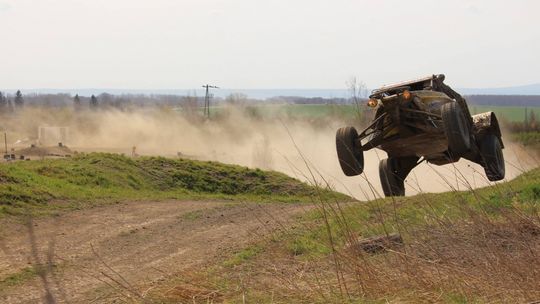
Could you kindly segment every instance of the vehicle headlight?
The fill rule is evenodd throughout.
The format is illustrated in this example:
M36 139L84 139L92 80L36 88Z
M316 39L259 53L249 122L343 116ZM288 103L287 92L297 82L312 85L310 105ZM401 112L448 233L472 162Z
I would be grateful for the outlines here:
M402 94L403 98L406 100L407 100L411 99L412 95L410 91L408 90L404 90Z
M378 104L378 100L374 99L369 99L367 103L367 106L372 107L376 107Z

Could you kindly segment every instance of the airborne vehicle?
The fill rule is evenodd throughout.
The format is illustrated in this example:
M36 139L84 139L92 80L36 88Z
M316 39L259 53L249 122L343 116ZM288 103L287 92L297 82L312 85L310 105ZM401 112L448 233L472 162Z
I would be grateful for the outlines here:
M384 196L405 196L404 180L413 168L423 161L439 165L457 162L461 157L482 166L488 179L495 182L505 177L505 165L502 150L504 146L498 121L494 112L487 112L471 116L465 99L444 83L445 76L441 74L385 86L373 91L369 98L368 105L377 108L373 121L360 134L353 126L338 128L336 135L336 147L340 165L345 175L354 176L361 174L364 168L363 152L375 148L383 149L389 157L379 162L379 173Z

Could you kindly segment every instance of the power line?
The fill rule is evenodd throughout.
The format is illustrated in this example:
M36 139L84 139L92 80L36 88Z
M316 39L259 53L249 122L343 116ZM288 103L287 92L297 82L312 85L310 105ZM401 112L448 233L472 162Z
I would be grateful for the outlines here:
M202 86L204 89L205 87L205 96L204 115L208 118L210 118L210 100L212 96L209 91L210 88L214 88L219 89L219 87L207 84Z

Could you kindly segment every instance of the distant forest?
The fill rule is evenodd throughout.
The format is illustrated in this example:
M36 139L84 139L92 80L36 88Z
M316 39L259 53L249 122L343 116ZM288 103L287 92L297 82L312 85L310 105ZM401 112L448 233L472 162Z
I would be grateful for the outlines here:
M115 95L104 93L89 97L64 93L50 94L38 94L34 93L24 94L19 91L15 94L7 94L0 91L0 112L11 111L24 105L59 106L74 106L78 108L88 107L93 108L104 108L111 107L122 109L144 106L178 106L182 107L187 105L191 107L204 105L204 96L187 96L158 94L154 95L136 94L127 94ZM276 104L353 104L353 98L333 98L286 96L279 96L262 100L250 98L241 93L234 93L224 98L220 97L212 97L212 105L218 105L230 103L237 104L253 104L257 103ZM540 95L466 95L465 97L471 105L509 106L540 107ZM363 102L364 98L357 98Z
M540 107L540 95L470 95L465 97L468 102L474 105L480 105L503 106L517 106L536 107Z

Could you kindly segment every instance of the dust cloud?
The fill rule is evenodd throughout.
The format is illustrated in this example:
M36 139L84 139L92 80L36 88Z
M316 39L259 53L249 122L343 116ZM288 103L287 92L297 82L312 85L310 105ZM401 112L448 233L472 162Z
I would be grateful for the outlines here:
M155 108L124 112L112 110L75 112L69 108L49 109L28 108L18 113L15 117L2 121L1 127L7 130L13 147L22 148L36 142L38 126L60 126L69 128L68 146L74 150L84 152L97 151L131 154L134 146L138 155L156 155L218 161L226 163L279 171L311 183L327 184L339 191L363 200L381 196L378 168L379 160L386 158L386 153L377 148L365 153L365 173L357 177L347 177L341 172L335 150L335 130L345 124L340 119L330 119L314 121L284 117L271 119L258 115L248 114L240 108L228 107L212 120L205 120L198 117L188 117L170 108ZM423 163L413 170L406 181L406 190L408 195L424 192L439 192L481 187L489 184L481 167L462 159L458 163L442 166ZM505 156L507 172L506 179L511 179L530 168L538 166L538 159L517 144L506 142Z

